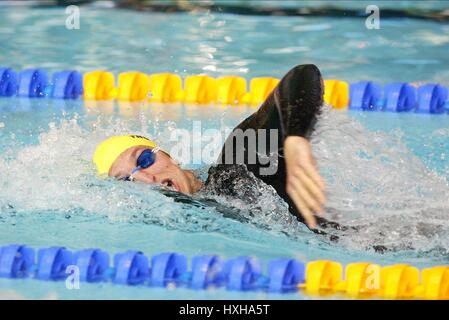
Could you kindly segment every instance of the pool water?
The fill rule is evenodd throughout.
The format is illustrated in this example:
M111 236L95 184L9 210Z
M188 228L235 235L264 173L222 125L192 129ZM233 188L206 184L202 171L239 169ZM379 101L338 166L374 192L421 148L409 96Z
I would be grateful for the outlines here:
M341 240L335 243L311 233L301 224L294 222L277 197L270 197L263 203L245 204L238 200L216 199L223 203L240 208L250 220L245 223L225 217L213 207L200 208L176 202L160 193L157 187L98 179L90 158L97 143L109 135L130 132L149 135L168 150L175 143L170 137L174 129L191 130L200 120L202 131L213 128L226 132L256 109L249 107L138 104L9 98L0 101L0 244L24 243L36 248L60 244L74 250L98 246L112 254L131 249L141 250L148 255L169 251L181 252L189 257L200 254L215 253L227 257L246 255L257 256L265 262L275 257L294 257L300 260L330 259L346 263L353 261L369 261L385 264L403 262L422 267L448 263L449 251L449 117L415 114L341 112L325 108L312 139L313 148L321 171L327 182L326 216L349 226L358 226L359 232L336 231ZM203 72L215 76L234 74L250 78L263 75L280 76L295 64L315 62L321 69L325 78L339 78L347 81L374 80L384 83L395 81L449 83L449 26L433 22L404 19L382 21L380 30L365 30L363 20L322 18L276 17L254 17L201 13L167 15L81 7L81 30L64 29L66 15L62 9L36 9L0 7L0 65L16 68L43 67L51 72L72 68L82 71L104 68L115 73L136 70L152 73L166 71L178 73L182 76ZM113 298L162 299L169 298L234 299L272 298L303 299L303 294L274 295L257 292L166 290L141 287L126 287L107 284L81 284L81 290L68 290L63 283L0 279L0 297L53 298ZM195 164L187 162L185 166L195 170L203 180L207 175L208 163ZM384 254L372 250L377 244L389 249Z

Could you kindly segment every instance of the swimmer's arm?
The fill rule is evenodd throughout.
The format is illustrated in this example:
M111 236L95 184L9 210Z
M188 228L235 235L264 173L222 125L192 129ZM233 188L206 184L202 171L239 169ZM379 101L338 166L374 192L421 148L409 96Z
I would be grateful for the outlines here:
M286 164L286 191L310 228L316 228L316 221L314 214L322 215L324 200L324 183L318 171L308 138L313 130L323 102L323 81L319 69L313 65L300 65L290 70L284 77L273 94L273 98L280 116L283 132L284 155Z
M289 136L298 136L308 138L312 131L317 120L317 116L320 114L323 101L324 89L324 84L319 69L314 65L298 65L290 70L283 78L273 93L273 98L279 114L283 136L285 138Z
M284 155L286 164L287 182L286 191L303 217L309 228L314 229L316 226L316 220L313 214L323 215L323 207L325 200L324 192L325 186L324 182L320 175L316 165L316 161L313 157L309 141L302 137L298 136L288 136L284 141Z

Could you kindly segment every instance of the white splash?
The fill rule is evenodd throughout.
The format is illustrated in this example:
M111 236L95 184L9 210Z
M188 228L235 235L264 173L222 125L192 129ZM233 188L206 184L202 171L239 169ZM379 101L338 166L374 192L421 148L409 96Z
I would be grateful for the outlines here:
M397 135L391 135L381 132L370 132L357 121L351 118L347 114L329 108L325 108L312 139L313 149L318 161L320 169L326 180L328 190L327 217L344 225L356 227L359 231L347 231L340 233L345 244L352 247L364 248L368 245L383 245L390 248L430 250L437 247L447 248L449 243L449 187L446 180L427 168L422 161L405 147Z
M353 228L345 231L325 230L340 237L339 245L352 249L361 249L378 245L396 249L430 250L449 247L449 187L445 179L431 171L401 143L400 138L379 132L370 132L345 113L325 108L312 139L312 145L322 173L327 181L328 202L326 206L328 219ZM148 134L160 141L168 138L172 129L169 122L163 124L156 119L147 121L141 132L134 130L129 121L100 117L93 122L80 123L77 117L52 123L41 133L37 144L24 146L19 144L15 149L7 150L0 155L0 169L2 176L0 183L0 208L17 212L73 212L102 216L115 221L143 222L191 232L201 231L236 234L235 223L223 217L216 207L204 205L201 209L178 202L172 197L168 197L159 192L157 187L140 184L98 179L91 161L92 154L97 143L108 136L128 132ZM238 199L233 200L216 198L222 205L237 208L250 223L298 239L311 236L305 227L290 217L282 200L268 190L262 191L270 195L254 203L245 203ZM198 172L204 177L208 168L201 168Z

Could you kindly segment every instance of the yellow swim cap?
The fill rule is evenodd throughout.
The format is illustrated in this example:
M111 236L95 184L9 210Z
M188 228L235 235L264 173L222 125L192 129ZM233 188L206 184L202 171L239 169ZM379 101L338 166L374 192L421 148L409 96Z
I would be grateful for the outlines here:
M137 135L125 135L121 136L113 136L105 140L98 145L96 149L93 157L93 161L97 167L98 174L103 175L108 173L115 160L125 151L130 148L136 146L147 146L153 148L157 147L155 143L149 139L145 137Z

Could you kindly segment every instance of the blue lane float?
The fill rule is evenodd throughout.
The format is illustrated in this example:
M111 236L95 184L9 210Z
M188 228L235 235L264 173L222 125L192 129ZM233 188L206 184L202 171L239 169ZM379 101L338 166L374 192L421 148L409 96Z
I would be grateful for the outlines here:
M19 79L18 96L22 97L37 98L41 98L45 96L45 91L48 85L48 75L46 71L42 69L27 69L19 72Z
M361 81L350 85L350 100L349 109L357 109L366 111L371 110L376 110L379 102L381 98L381 85L370 81Z
M18 87L18 78L17 73L13 70L9 68L0 68L0 96L5 97L11 97L17 95Z
M297 283L305 283L305 268L304 264L292 259L276 259L269 262L269 283L268 290L271 292L293 292L297 290Z
M183 255L175 253L162 253L157 255L152 258L151 280L150 285L157 287L165 287L171 284L176 285L182 285L181 278L187 271L187 258Z
M63 247L49 247L51 248L40 249L38 253L38 263L36 275L36 278L42 280L58 280L65 279L67 276L66 271L67 267L74 264L72 252L71 252Z
M80 97L83 93L83 78L82 74L76 71L71 70L67 71L58 72L54 73L52 81L53 84L51 94L51 98L66 99L76 99Z
M255 290L257 287L262 286L262 278L261 265L260 260L244 256L242 257L234 258L226 262L224 269L224 273L227 280L227 290L244 291Z
M109 254L99 249L88 249L77 252L75 255L74 260L75 265L77 265L79 269L80 280L86 282L97 282L106 280L106 273L109 267Z
M385 102L384 104L383 111L402 112L408 112L413 110L416 108L417 98L417 92L416 88L411 85L407 83L389 83L384 88L384 98Z
M34 250L26 246L20 245L10 245L8 246L0 247L0 277L7 278L23 278L27 276L31 273L34 262Z
M192 262L192 271L190 281L190 287L193 289L205 289L209 287L219 287L223 285L225 280L223 273L224 262L219 256L215 255L205 255L193 257Z
M225 260L216 255L207 255L193 256L189 270L188 265L188 260L186 256L173 252L162 253L154 255L150 260L143 252L131 250L114 255L113 266L110 266L109 254L101 249L93 248L73 252L63 247L57 246L40 249L37 255L37 263L35 263L35 249L22 245L9 245L0 248L0 278L31 278L48 281L62 281L72 275L73 267L77 267L79 280L83 282L110 282L121 285L143 285L151 287L183 287L198 290L221 287L234 291L248 291L261 290L269 292L282 293L297 291L299 284L304 283L304 273L305 267L302 262L292 259L274 259L269 262L268 269L268 274L263 274L261 261L252 257L244 256Z
M116 254L114 258L114 266L115 270L113 278L113 282L118 284L135 285L141 284L145 282L149 275L149 264L148 259L142 252L130 250L124 253Z
M422 86L418 90L418 105L417 112L424 113L440 114L445 112L445 105L448 99L448 89L438 84L427 84Z

